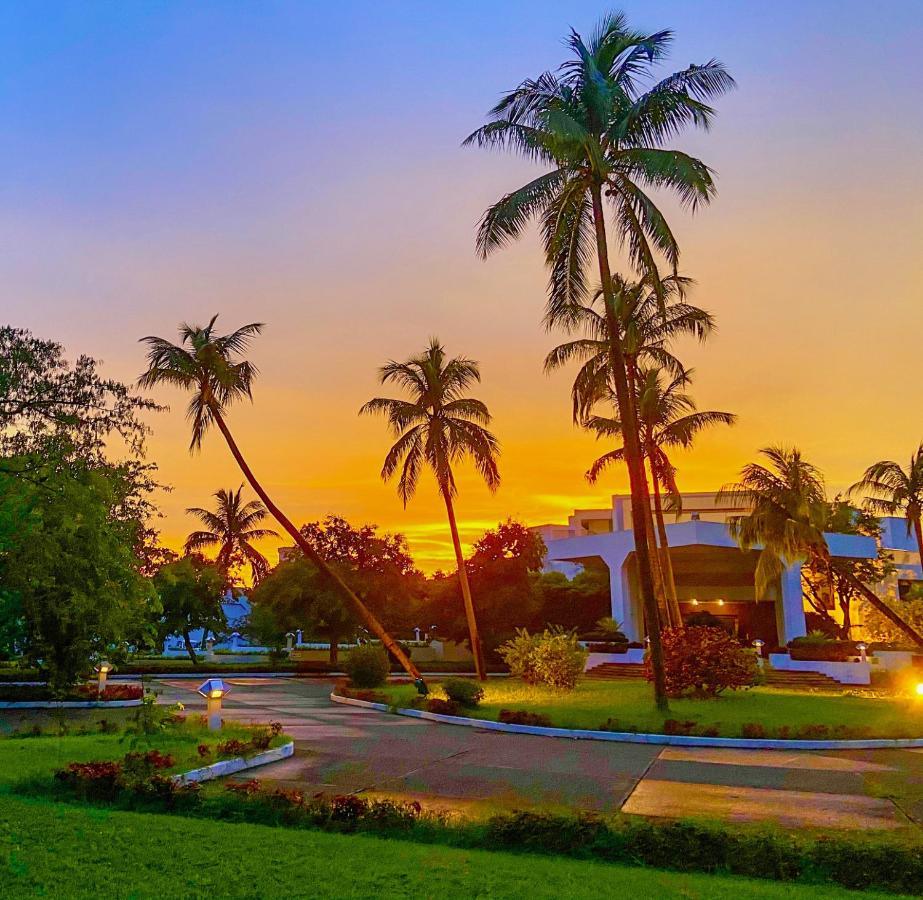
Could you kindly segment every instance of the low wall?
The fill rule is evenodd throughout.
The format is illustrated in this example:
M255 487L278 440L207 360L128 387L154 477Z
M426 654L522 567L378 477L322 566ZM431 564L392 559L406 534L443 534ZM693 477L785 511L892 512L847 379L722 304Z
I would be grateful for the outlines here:
M877 650L871 659L876 668L885 671L900 671L913 665L913 659L915 654L911 651L883 651Z
M808 660L792 660L788 654L769 654L769 663L775 670L782 671L812 672L826 675L843 684L869 685L871 681L870 675L871 667L868 661L863 662L859 661L850 662Z
M646 651L642 648L629 648L624 654L611 653L593 652L589 653L585 667L585 672L597 666L605 664L640 664L644 662L644 658Z

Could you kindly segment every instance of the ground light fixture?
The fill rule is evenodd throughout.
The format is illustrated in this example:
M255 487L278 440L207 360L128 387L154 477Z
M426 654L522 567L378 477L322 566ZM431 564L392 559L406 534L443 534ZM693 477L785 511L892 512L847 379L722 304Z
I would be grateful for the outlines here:
M863 642L856 643L856 647L860 654L860 662L867 662L867 644Z
M105 692L107 676L110 671L112 671L113 667L111 663L102 659L95 667L98 677L98 695L102 696Z
M755 649L757 653L757 660L759 668L763 668L764 663L763 656L763 649L765 642L757 637L752 643L752 645Z
M207 722L209 730L215 731L220 729L222 725L222 699L231 688L220 678L209 678L198 687L198 693L206 699L207 705Z
M919 682L921 683L917 683L915 690L918 696L923 696L923 682Z

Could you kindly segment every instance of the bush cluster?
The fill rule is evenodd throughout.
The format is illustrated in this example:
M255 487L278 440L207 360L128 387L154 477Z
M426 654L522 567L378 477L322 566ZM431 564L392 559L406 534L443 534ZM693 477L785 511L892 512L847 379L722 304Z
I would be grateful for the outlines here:
M502 723L509 724L528 725L542 727L552 727L552 722L548 716L541 714L528 711L501 709L498 715L498 721Z
M384 649L378 644L363 644L350 651L344 664L344 668L348 675L353 686L361 688L373 688L381 686L386 680L389 674L390 666L388 655Z
M453 701L463 708L476 708L484 697L484 688L477 682L469 679L449 678L442 682L441 686L449 700Z
M519 629L515 637L500 647L498 651L510 669L511 675L522 678L527 684L543 684L560 689L573 689L585 668L588 651L580 646L574 633L556 629L547 629L539 634L531 634L524 629Z
M725 690L749 687L757 682L758 668L755 656L722 628L695 626L682 629L665 629L662 635L667 694L673 698L688 694L699 697L713 697ZM648 680L653 681L653 671L649 657L644 664Z

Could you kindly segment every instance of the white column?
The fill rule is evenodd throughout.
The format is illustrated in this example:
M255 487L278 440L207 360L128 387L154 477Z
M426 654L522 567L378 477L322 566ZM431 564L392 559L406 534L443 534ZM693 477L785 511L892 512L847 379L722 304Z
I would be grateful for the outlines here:
M777 621L781 644L786 644L792 639L806 634L806 626L801 576L801 564L797 563L785 569L781 577L781 596L776 605Z
M619 558L617 562L606 560L610 573L611 613L612 618L621 623L623 631L630 641L639 641L643 640L641 621L637 613L636 604L632 595L631 582L628 568L623 558Z

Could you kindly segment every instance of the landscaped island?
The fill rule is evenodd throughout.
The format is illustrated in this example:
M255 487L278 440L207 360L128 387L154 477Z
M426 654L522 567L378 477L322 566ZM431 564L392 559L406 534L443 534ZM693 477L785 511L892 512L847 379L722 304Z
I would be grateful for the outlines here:
M485 683L483 700L474 708L462 708L455 714L498 722L502 710L545 717L545 721L529 722L563 728L648 733L689 734L714 737L804 739L923 738L923 702L907 699L810 693L761 687L726 694L714 700L673 699L667 716L659 713L650 702L650 686L644 681L582 681L571 691L558 691L545 687L528 685L517 679L497 679ZM398 708L419 707L421 700L412 684L391 684L360 693L363 699L375 699ZM430 683L431 698L445 698L439 682Z

